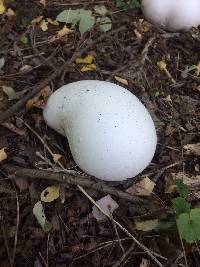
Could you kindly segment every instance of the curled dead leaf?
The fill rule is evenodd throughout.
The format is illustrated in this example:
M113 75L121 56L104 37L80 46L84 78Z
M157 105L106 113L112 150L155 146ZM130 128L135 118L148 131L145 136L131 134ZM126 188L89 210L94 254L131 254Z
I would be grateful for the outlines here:
M97 69L97 66L94 64L89 64L87 65L86 65L81 68L81 72L84 72L93 71Z
M5 148L1 148L3 149L0 149L0 162L6 159L7 159L7 155L5 151Z
M115 78L115 80L125 85L128 85L128 81L125 79L118 76L113 77Z
M152 193L155 186L155 183L147 177L144 177L141 181L135 184L134 184L125 191L133 195L148 196L152 194L150 193Z
M43 17L44 16L40 16L36 17L35 19L33 19L31 23L34 24L36 24L42 21Z
M37 94L31 99L27 101L26 108L28 109L32 109L30 108L36 107L42 109L43 109L46 104L48 97L52 94L52 90L51 90L50 86L47 86L45 87Z
M183 147L186 151L185 150L185 154L192 155L200 156L200 143L195 143L197 144L188 144Z
M44 32L48 30L48 22L47 21L43 19L40 23L40 27L43 32L44 30Z
M41 196L41 201L46 202L51 202L55 200L59 197L60 193L60 187L58 186L50 186L48 187L44 190L42 191Z
M94 56L90 54L85 57L83 58L77 58L75 61L76 64L91 64L94 60Z

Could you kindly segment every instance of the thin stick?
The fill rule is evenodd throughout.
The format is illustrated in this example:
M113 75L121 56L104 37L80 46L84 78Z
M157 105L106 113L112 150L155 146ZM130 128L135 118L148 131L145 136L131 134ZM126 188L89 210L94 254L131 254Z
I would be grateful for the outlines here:
M16 222L16 228L15 233L14 244L12 256L12 266L14 266L15 257L16 253L16 249L18 240L18 236L19 222L19 201L17 191L15 186L13 182L13 184L14 188L16 197L16 209L17 213Z
M108 214L104 212L104 211L88 194L83 188L82 186L78 185L77 186L82 193L100 210L104 215L112 221L128 236L143 250L149 255L154 262L156 262L159 267L163 267L163 264L159 261L157 259L153 254L155 253L149 249L141 243L125 228L118 222L114 219Z
M55 173L51 171L41 170L35 169L17 168L9 165L9 166L4 165L4 168L9 172L13 172L17 176L25 177L33 179L42 179L54 181L64 184L79 185L95 190L109 194L117 196L119 198L121 198L131 202L132 203L136 204L136 203L140 204L149 205L149 200L135 196L132 195L126 192L124 192L113 187L102 181L100 182L96 182L93 177L89 177L80 175L76 175L69 173Z

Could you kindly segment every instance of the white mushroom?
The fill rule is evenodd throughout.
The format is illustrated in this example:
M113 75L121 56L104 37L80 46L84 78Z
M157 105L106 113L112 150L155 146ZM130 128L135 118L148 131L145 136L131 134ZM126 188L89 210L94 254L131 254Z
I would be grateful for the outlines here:
M184 31L188 30L192 27L197 27L200 23L200 0L142 0L142 6L143 12L147 20L153 23L170 31Z
M104 180L113 181L119 181L135 176L145 169L151 161L156 148L157 139L154 124L150 115L144 105L129 91L115 84L108 82L93 80L85 80L68 84L55 91L50 97L44 111L44 117L47 124L58 132L67 137L72 155L77 165L88 174Z

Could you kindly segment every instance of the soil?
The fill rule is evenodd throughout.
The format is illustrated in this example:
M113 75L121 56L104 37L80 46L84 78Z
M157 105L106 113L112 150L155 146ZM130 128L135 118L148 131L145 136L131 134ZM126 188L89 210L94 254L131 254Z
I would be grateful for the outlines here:
M184 149L185 145L198 143L200 130L200 104L199 100L200 88L199 62L200 48L200 29L193 29L189 32L169 33L146 22L139 10L119 10L113 1L89 1L85 0L69 1L45 1L26 1L6 1L6 7L15 11L15 16L0 15L0 57L5 60L4 66L0 68L0 117L16 103L24 98L34 88L40 85L45 79L49 78L48 86L53 91L65 84L75 81L90 79L107 80L126 87L142 101L151 113L157 129L158 141L156 152L151 164L137 177L119 184L114 183L108 184L123 191L146 176L156 183L153 193L147 198L152 205L148 206L142 204L138 205L116 196L111 196L120 206L113 213L113 218L132 234L138 241L157 254L156 258L165 266L185 266L185 253L188 266L200 266L199 249L197 244L181 243L176 227L166 227L167 223L175 220L171 202L176 194L173 189L166 193L173 174L183 173L190 177L197 177L200 168L199 153L189 153ZM42 118L42 109L49 94L40 95L35 100L36 104L29 107L23 104L7 117L0 126L0 149L4 148L8 157L0 162L0 266L32 266L36 267L93 266L158 266L148 254L120 229L115 228L111 219L99 223L91 214L93 204L75 185L61 186L59 198L52 202L43 204L47 219L52 225L51 231L45 232L38 223L33 214L33 208L44 188L57 183L47 179L37 179L17 176L11 169L47 169L55 173L60 170L51 156L57 154L62 155L60 161L64 167L76 174L83 174L74 163L66 140L47 126ZM57 39L51 39L63 26L62 22L59 26L48 24L48 31L42 31L38 24L31 21L40 16L54 20L59 13L65 9L72 8L92 9L95 4L103 4L107 7L112 23L112 31L105 33L101 32L98 25L81 37L77 27L72 33ZM97 67L96 71L81 72L81 68L74 60L51 79L51 75L81 51L81 58L91 54L95 57L94 63ZM136 229L136 222L158 218L161 228L145 232ZM90 188L85 190L96 201L107 194ZM199 207L198 189L193 191L189 198L194 207ZM3 91L4 86L12 87L16 93L11 101ZM116 80L115 76L126 79L128 86ZM162 61L166 64L166 70L161 70L157 64ZM196 69L185 71L189 67L197 65ZM22 36L27 36L27 43L22 41ZM44 143L54 153L50 154ZM90 44L85 53L83 49Z

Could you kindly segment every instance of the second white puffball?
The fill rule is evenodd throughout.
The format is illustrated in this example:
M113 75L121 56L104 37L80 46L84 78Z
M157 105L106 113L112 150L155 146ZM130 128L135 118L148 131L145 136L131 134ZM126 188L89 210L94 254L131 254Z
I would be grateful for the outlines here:
M145 15L146 19L160 27L162 27L170 31L184 31L188 30L192 27L197 27L200 23L200 0L143 0L141 2L144 15Z
M55 91L50 97L44 111L44 117L47 124L58 132L67 137L73 158L78 166L87 173L98 178L109 181L121 181L135 176L144 170L152 160L156 147L157 139L154 124L148 111L138 98L129 91L118 85L108 82L93 80L85 80L68 84Z

